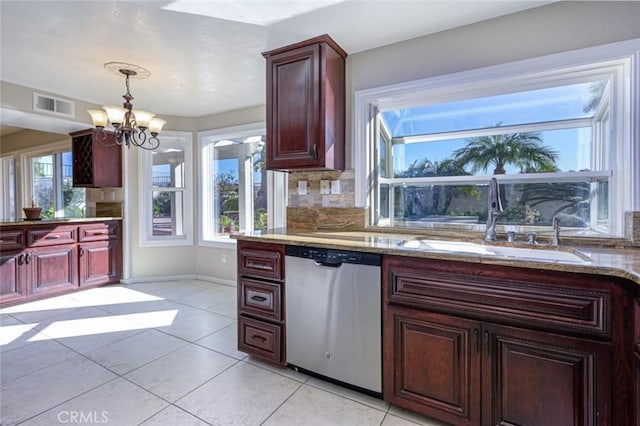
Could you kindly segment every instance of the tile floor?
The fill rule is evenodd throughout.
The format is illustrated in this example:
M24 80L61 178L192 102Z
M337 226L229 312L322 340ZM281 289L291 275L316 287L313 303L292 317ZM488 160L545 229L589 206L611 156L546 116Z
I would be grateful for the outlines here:
M288 369L271 366L236 349L236 288L202 281L174 281L102 287L0 309L0 425L104 424L120 426L135 425L377 425L392 426L441 424L392 406L378 399Z

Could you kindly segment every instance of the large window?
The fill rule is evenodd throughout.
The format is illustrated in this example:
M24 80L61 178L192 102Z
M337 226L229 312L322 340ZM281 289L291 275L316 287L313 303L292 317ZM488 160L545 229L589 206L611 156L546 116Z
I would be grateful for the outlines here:
M270 227L284 226L284 203L286 196L286 174L267 171L265 165L265 144L266 138L263 125L248 125L233 128L201 133L199 139L201 166L202 233L201 242L223 242L235 231L247 232L260 231Z
M163 132L160 147L153 151L140 151L140 170L144 175L141 180L141 190L142 204L140 220L141 238L141 245L191 245L193 240L191 188L192 177L191 154L192 137L190 132Z
M28 169L26 176L29 185L25 185L25 198L23 202L24 207L33 206L42 207L42 218L81 217L85 216L85 188L74 188L72 176L72 155L70 151L54 151L56 152L41 153L26 157L26 162Z
M370 194L372 225L388 227L484 229L488 212L488 181L495 176L499 181L503 211L497 223L505 228L550 227L554 217L559 218L564 232L579 235L622 235L624 211L633 209L637 192L631 183L636 179L634 159L637 155L631 137L633 106L631 83L636 57L630 55L623 59L595 61L577 66L566 64L559 66L539 60L493 68L493 76L486 69L418 82L393 89L385 88L384 97L376 98L375 91L361 95L360 113L367 107L371 112L366 121L376 124L369 127L370 165L375 177Z

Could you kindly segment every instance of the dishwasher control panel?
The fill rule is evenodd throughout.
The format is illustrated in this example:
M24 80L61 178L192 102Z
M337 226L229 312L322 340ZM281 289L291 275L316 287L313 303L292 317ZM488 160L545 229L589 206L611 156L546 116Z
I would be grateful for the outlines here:
M332 264L348 263L368 265L381 266L381 255L377 254L343 250L311 247L295 246L286 245L285 248L285 254L288 256L299 257L325 263Z

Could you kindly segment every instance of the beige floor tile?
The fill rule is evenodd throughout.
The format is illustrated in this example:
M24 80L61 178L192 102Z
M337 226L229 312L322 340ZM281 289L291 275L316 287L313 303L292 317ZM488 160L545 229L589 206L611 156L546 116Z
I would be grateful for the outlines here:
M195 343L240 360L245 359L248 355L244 352L237 350L237 322L230 325L198 340Z
M2 368L0 368L0 383L5 384L11 381L36 372L63 361L76 356L76 352L53 340L42 340L44 341L34 342L10 351L3 352L1 358Z
M20 422L47 410L65 401L111 380L116 377L113 373L80 355L77 355L64 361L0 386L0 424L9 425Z
M426 416L392 405L387 413L389 414L424 426L448 426L448 424L439 421Z
M48 426L58 424L70 424L79 423L72 421L72 415L89 420L83 424L109 424L121 426L136 425L159 412L167 406L167 402L123 379L118 378L79 396L36 417L24 423L24 426L33 426L37 425Z
M314 426L321 425L325 426L338 425L357 425L361 426L368 425L380 425L385 415L385 412L337 395L305 384L298 390L263 424L266 426L271 425L275 426L287 424L299 426Z
M173 321L168 325L156 328L164 332L183 339L193 342L214 332L232 324L236 321L232 318L202 310L188 307L185 306L179 310Z
M212 424L229 426L234 425L259 425L288 398L299 387L301 383L243 362L239 362L187 396L176 402L176 405Z
M387 413L381 425L382 426L418 426L419 424Z
M171 405L140 425L143 426L208 426L208 423L205 422L177 407Z
M189 344L129 373L125 377L129 380L167 400L173 402L182 397L237 362L238 360L193 344Z
M264 361L261 359L250 355L242 361L245 362L284 376L300 382L305 382L309 379L309 375L299 372L291 368L285 366L275 365L271 363Z
M187 344L185 341L155 330L147 330L142 333L126 338L88 353L87 356L107 368L119 374L125 374L132 370L163 356Z
M329 382L313 377L312 377L305 383L307 384L341 396L383 411L385 412L389 409L389 404L383 400L355 390Z

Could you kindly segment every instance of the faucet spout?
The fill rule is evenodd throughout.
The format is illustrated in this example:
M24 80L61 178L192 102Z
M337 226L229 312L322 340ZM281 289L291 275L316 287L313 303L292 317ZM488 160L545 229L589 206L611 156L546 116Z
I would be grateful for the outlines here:
M499 191L499 186L496 178L492 177L489 183L488 210L488 215L484 241L497 241L497 236L496 227L497 221L503 211Z

